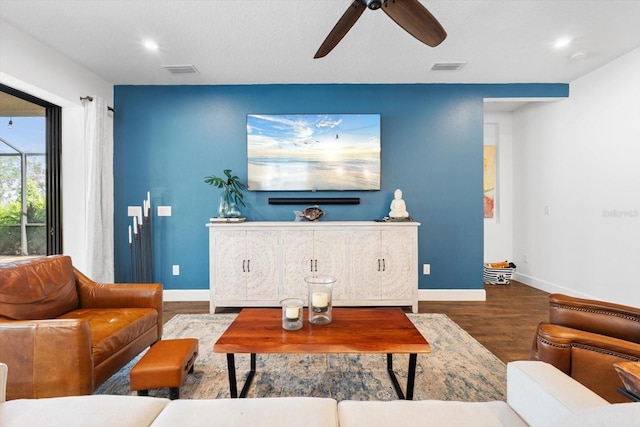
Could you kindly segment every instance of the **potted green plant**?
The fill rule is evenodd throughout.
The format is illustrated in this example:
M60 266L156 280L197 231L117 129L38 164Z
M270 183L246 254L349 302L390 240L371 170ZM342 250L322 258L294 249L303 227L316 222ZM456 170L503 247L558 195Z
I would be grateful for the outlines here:
M219 216L222 218L236 218L242 216L238 205L246 206L243 200L243 190L246 189L246 185L241 182L238 176L232 175L232 170L228 169L224 171L225 177L220 177L213 175L204 178L204 182L222 189L224 189L220 199L219 210Z

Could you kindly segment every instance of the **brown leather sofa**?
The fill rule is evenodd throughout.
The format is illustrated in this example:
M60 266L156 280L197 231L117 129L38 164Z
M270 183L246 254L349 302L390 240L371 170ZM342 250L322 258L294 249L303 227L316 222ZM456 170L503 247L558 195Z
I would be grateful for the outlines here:
M532 346L531 359L548 362L569 375L611 403L630 401L617 392L617 387L624 387L612 364L620 362L640 361L640 309L606 302L576 298L560 294L551 294L549 298L550 310L548 323L540 323Z
M8 365L7 399L50 397L89 394L142 351L161 338L163 297L161 284L103 284L92 281L73 267L70 256L56 255L0 265L0 361Z

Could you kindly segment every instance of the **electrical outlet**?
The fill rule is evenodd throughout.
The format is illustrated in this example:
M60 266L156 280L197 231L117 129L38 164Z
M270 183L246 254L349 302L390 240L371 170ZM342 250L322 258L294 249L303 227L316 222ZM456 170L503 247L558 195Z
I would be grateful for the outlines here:
M180 269L179 265L173 265L172 267L172 271L174 276L178 276L180 273Z
M430 264L423 264L423 275L430 275Z
M528 256L529 255L525 254L523 256L523 263L528 263Z

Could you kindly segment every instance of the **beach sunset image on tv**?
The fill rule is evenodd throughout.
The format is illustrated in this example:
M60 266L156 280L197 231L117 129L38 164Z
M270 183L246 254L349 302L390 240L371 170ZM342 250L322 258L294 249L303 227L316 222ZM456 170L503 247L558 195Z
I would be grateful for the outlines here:
M251 114L247 119L248 189L253 191L380 190L380 114L264 115Z

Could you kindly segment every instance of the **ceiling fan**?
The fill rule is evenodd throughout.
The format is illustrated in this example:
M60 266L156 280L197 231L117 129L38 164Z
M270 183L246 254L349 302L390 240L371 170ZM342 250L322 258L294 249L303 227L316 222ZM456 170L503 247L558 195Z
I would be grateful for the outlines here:
M354 0L323 42L313 58L320 58L326 56L342 39L360 17L366 8L373 10L381 9L402 28L420 41L432 47L439 45L447 36L446 32L434 16L417 0Z

